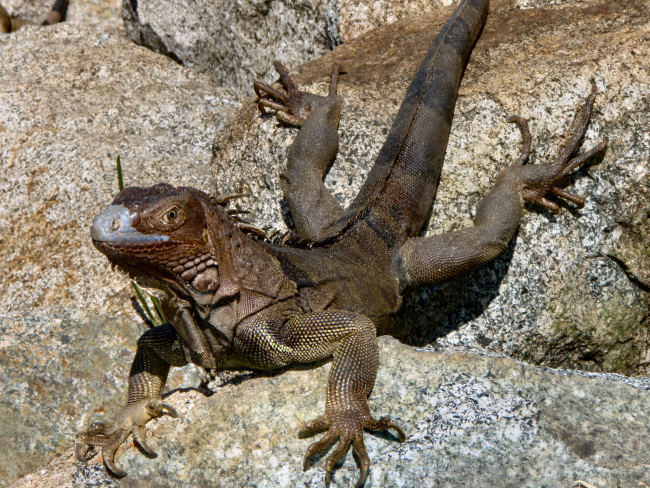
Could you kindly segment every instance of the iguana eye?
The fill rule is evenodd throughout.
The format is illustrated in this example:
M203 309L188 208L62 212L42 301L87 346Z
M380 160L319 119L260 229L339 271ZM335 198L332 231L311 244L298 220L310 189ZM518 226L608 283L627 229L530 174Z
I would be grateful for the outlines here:
M182 222L183 210L177 206L173 206L166 211L161 217L162 224L169 226L175 226Z

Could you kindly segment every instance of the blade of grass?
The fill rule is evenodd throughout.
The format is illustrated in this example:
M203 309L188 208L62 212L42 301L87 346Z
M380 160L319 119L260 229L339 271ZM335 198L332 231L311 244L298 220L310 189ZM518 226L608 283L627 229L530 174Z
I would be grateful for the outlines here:
M149 319L153 324L157 325L152 313L140 288L135 281L136 280L131 280L131 283L142 306L146 314Z
M160 319L160 324L156 325L161 325L167 322L167 320L160 306L159 300L158 299L155 295L149 294L151 300L153 304L157 314Z
M116 159L116 163L118 180L118 187L121 192L124 189L123 178L120 155L118 154Z

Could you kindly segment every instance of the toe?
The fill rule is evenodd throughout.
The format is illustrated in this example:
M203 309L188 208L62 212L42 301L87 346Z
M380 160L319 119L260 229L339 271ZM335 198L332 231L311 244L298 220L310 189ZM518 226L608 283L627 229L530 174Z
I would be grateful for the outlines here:
M333 470L336 465L340 460L344 458L352 441L352 438L341 438L336 448L332 453L327 459L326 464L326 484L330 482Z
M118 478L122 478L127 476L127 472L118 467L115 463L114 457L116 451L119 444L118 445L106 446L102 449L102 455L104 463L108 471L114 476Z
M400 441L400 442L404 442L406 438L404 431L389 417L383 417L378 420L371 420L365 427L371 430L380 431L389 430L393 430L397 435Z
M78 460L82 462L86 462L90 460L96 453L93 446L85 443L78 439L75 439L74 444L74 449L75 455Z
M144 426L134 426L132 433L135 441L139 446L143 453L150 458L154 458L158 456L156 452L150 447L148 445L146 441L146 430Z
M323 416L304 424L303 428L298 432L298 437L301 438L309 437L322 432L327 431L329 427L328 423Z
M321 439L311 444L308 448L303 463L303 470L307 470L310 466L311 458L315 455L328 449L331 445L335 443L337 439L336 435L332 433L329 433Z
M353 442L353 452L356 456L358 460L359 464L360 474L357 482L354 488L360 488L365 482L368 475L370 460L366 450L365 445L362 438L356 437Z

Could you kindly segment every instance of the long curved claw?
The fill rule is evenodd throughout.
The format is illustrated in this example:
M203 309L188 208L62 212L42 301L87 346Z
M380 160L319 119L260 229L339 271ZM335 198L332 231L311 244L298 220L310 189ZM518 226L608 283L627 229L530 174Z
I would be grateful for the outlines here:
M81 461L87 461L92 457L91 453L95 446L100 447L104 463L108 471L117 478L125 477L127 473L115 464L115 455L118 449L131 434L143 453L149 457L156 457L157 453L146 443L146 423L155 418L165 415L175 418L179 416L177 412L169 403L162 402L160 398L149 399L145 398L132 403L123 408L110 422L93 422L85 432L79 434L75 440L75 455ZM85 444L86 450L81 449Z
M142 426L134 426L132 433L135 441L139 446L142 451L147 457L154 458L159 455L147 444L146 439L146 429Z
M303 463L303 470L305 471L311 467L310 461L313 456L328 449L330 447L337 441L337 435L331 432L330 432L321 439L311 444L308 448Z
M94 446L86 444L81 442L77 439L75 439L74 444L74 449L75 455L78 460L82 462L87 462L98 453L95 451ZM81 446L85 446L85 453L82 453Z
M163 415L167 415L173 418L178 418L178 414L174 407L173 407L169 404L164 402L163 401L161 405L162 407L162 413Z
M352 439L348 437L343 438L339 439L339 442L336 448L328 458L327 458L325 470L326 474L325 479L325 483L327 487L331 482L332 474L335 466L346 454L352 441Z
M383 417L378 420L374 420L368 423L365 427L370 430L377 431L394 430L397 435L400 442L404 442L406 440L406 436L403 430L389 417Z
M103 458L105 466L112 475L118 478L126 477L128 473L115 465L114 458L115 453L114 451L110 453L103 453Z
M367 478L369 470L370 460L368 455L364 444L362 439L357 439L355 438L353 442L353 452L356 456L359 462L360 468L360 474L357 483L355 484L355 488L361 488L365 482Z

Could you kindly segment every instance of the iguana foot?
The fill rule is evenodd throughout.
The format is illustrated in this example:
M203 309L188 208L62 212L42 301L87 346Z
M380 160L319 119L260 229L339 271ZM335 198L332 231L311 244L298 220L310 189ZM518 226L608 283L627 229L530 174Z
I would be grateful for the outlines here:
M279 75L284 91L276 89L269 85L258 81L254 82L254 89L258 99L258 108L262 113L266 113L266 109L276 110L276 118L283 123L300 127L307 119L310 114L318 104L328 99L336 101L337 97L338 75L344 72L341 66L337 64L333 64L330 82L329 94L325 97L298 90L292 80L286 67L276 61L273 66Z
M85 462L95 455L94 447L100 446L104 463L109 472L120 479L128 474L115 465L114 456L120 445L128 438L129 434L133 434L134 439L144 453L151 458L158 455L146 444L146 435L145 424L150 420L166 414L174 418L178 416L174 408L158 399L143 399L122 409L111 422L93 422L86 432L80 433L75 440L75 454L80 461Z
M581 143L589 123L596 94L595 84L592 80L592 89L581 112L576 117L573 128L565 144L556 160L550 164L530 165L525 165L529 158L531 137L526 120L520 117L511 117L509 121L517 123L522 134L523 141L521 154L517 161L504 172L503 177L514 177L525 201L538 204L545 207L555 214L561 209L558 204L546 197L552 196L570 201L580 208L584 205L584 200L568 192L563 188L567 185L566 177L573 171L598 154L603 152L607 146L607 139L602 141L590 150L582 154L574 156Z
M389 417L383 417L378 420L372 419L367 404L355 409L328 409L324 415L312 421L306 423L304 427L299 433L300 438L308 437L323 432L327 431L324 437L318 441L311 444L308 448L304 460L303 469L307 470L310 466L310 461L313 456L326 450L338 441L337 447L327 459L326 464L326 487L330 484L333 470L335 466L346 454L351 444L360 466L360 476L354 488L362 487L367 477L370 461L363 440L363 429L374 431L394 430L402 443L406 438L404 432Z

